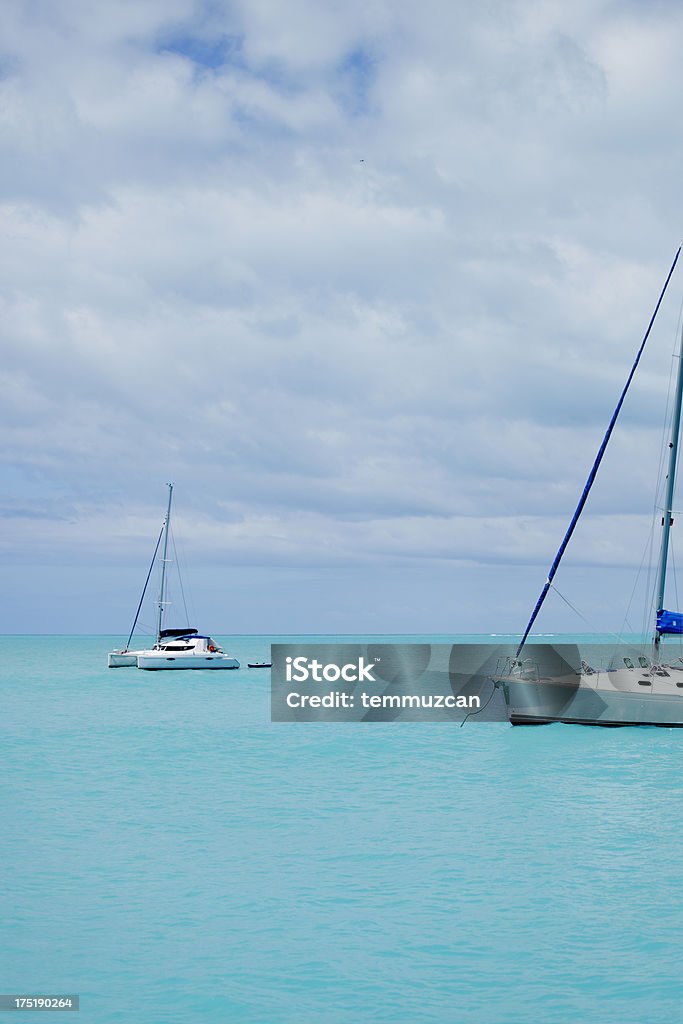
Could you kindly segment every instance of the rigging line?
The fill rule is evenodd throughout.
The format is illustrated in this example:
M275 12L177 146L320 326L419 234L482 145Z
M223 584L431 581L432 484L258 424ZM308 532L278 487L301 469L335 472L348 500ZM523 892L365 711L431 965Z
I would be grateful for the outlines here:
M674 333L674 345L670 360L670 369L667 387L667 396L664 411L660 444L660 454L659 471L655 496L655 502L658 495L666 462L666 440L671 428L670 420L673 415L673 404L671 400L674 381L674 372L675 362L678 355L678 340L681 334L681 328L683 321L683 298L681 299L676 327Z
M678 353L677 381L671 421L671 432L668 450L665 501L666 509L662 524L660 551L658 565L656 607L657 612L664 607L668 553L671 527L674 523L669 511L674 503L675 482L680 453L679 446L682 404L683 400L683 335ZM655 625L654 641L655 649L659 645L663 631L658 620Z
M190 584L188 588L187 599L187 605L185 606L186 616L189 608L191 621L196 622L198 618L194 604L192 593L191 578L190 576ZM176 540L174 536L174 543L177 544L177 548L182 557L183 567L183 571L187 579L187 562L184 543L180 537ZM177 560L178 574L181 581L182 588L182 579L180 563L180 557L176 554ZM185 595L183 592L183 601L185 605Z
M172 529L171 534L174 556L178 577L185 616L185 620L188 627L190 623L183 585L179 562L176 547L175 536Z
M653 530L651 541L651 561L648 572L648 580L647 593L648 606L644 609L643 620L643 634L648 630L648 626L656 614L656 598L657 576L654 565L654 551L655 545L654 528L658 513L664 514L664 508L660 503L664 498L664 484L666 480L667 448L666 441L671 429L673 413L672 391L673 387L676 352L673 351L670 361L670 370L667 389L667 396L663 415L659 449L660 453L657 478L653 500L652 520ZM683 316L683 301L682 299L675 335L677 338Z
M653 525L659 511L666 516L666 511L658 502L658 498L665 499L665 485L668 480L669 469L667 455L668 451L666 442L673 428L674 404L672 400L672 392L676 360L681 358L681 349L677 339L682 336L681 331L683 323L683 297L678 312L678 317L674 337L674 349L671 356L669 377L660 444L660 457L657 481L654 498L653 519ZM651 622L656 616L658 610L659 596L656 592L658 580L658 574L654 579L650 601L649 615L642 628L647 629L647 622ZM677 455L676 467L673 467L674 477L678 473L680 454L680 449ZM664 533L662 533L661 544L664 545ZM660 562L661 560L661 545L660 547Z
M520 653L544 601L586 502L596 476L605 451L638 365L680 254L682 246L679 246L632 367L590 472L582 494L567 531L549 571L547 580L538 599L517 650L516 658Z
M678 473L681 459L681 449L679 445L676 455L676 464L674 468L674 481L679 479ZM683 358L683 352L678 357L679 359ZM673 508L670 513L673 514Z
M648 544L648 564L645 589L645 598L642 615L642 632L644 636L647 631L648 625L652 620L655 600L656 577L653 577L654 567L655 523L659 507L658 502L661 490L662 478L665 461L665 442L667 433L673 378L673 360L671 360L666 402L663 416L659 448L660 453L657 477L652 500L651 526Z
M666 461L666 439L670 429L670 418L672 414L672 404L671 399L674 377L674 362L676 353L674 349L670 362L670 369L667 387L667 395L662 419L659 448L659 456L656 481L653 494L652 504L651 527L649 538L646 548L648 552L648 565L645 586L645 599L642 612L641 630L644 636L647 631L649 623L653 620L655 609L655 592L657 580L654 570L655 524L658 513L663 512L663 507L659 504L664 476ZM679 310L677 324L674 338L678 338L683 312L683 298Z
M153 557L149 569L140 599L133 624L124 650L128 650L138 619L149 581L156 559L157 554L164 530L163 524L156 544Z
M674 378L674 370L678 355L675 351L671 356L669 380L667 390L667 394L660 444L660 457L657 482L657 488L655 494L655 508L663 510L663 506L658 505L657 501L665 501L664 484L668 476L668 454L667 441L673 426L674 404L672 400L672 393Z
M485 704L481 708L471 711L465 716L460 724L460 728L464 727L469 718L479 714L484 711L493 698L498 687L494 680L490 680L493 688Z
M561 599L585 624L589 626L592 631L596 631L594 625L560 592L554 584L550 584L553 590Z
M677 575L675 563L675 554L674 549L673 536L671 536L670 541L669 550L671 559L672 571L674 582L674 587L675 607L680 608L677 581ZM677 641L680 649L681 643L681 638L679 637Z
M621 626L627 626L630 634L637 634L637 631L633 627L627 617L625 617L624 621ZM626 630L622 629L621 633L619 635L622 642L630 642L625 640L625 634Z
M623 633L623 628L626 623L630 626L628 619L634 599L637 588L642 575L645 563L651 553L651 542L654 532L654 523L651 523L649 538L644 547L643 552L632 590L623 619L621 632ZM646 585L646 597L649 592L649 579Z
M673 538L670 538L670 550L672 569L672 573L674 581L674 587L675 607L678 608L679 604L677 580L677 576L675 562L675 556Z
M653 502L652 521L653 527L658 513L665 514L664 509L660 502L664 497L664 486L667 476L665 471L667 450L666 440L671 428L671 422L673 415L673 405L671 398L674 374L674 365L675 357L673 354L670 363L670 372L660 442L660 454L657 478ZM651 545L651 562L648 573L647 599L648 603L644 610L643 625L643 634L648 630L648 624L656 617L657 591L657 575L654 570L654 552L655 542L653 533Z
M648 625L652 620L652 616L654 600L654 591L655 583L653 579L653 565L655 538L655 520L653 516L649 534L649 539L646 545L647 556L648 562L647 567L645 591L645 599L643 605L641 627L642 634L645 635L648 629Z
M553 590L584 623L590 627L591 631L598 633L604 633L615 638L621 643L626 643L621 635L609 630L597 630L594 624L589 621L557 588L554 584L550 584Z

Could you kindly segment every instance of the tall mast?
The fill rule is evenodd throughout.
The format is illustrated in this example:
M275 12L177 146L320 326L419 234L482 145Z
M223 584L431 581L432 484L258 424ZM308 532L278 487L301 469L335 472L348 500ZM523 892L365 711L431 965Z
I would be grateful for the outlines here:
M157 636L157 642L159 642L161 633L164 605L167 556L171 509L173 489L173 483L168 484L169 491L167 511L163 529L164 538L160 590L159 594Z
M518 658L547 595L561 561L587 500L612 433L657 315L683 246L682 244L677 250L672 264L625 385L591 469L578 504L561 545L551 566L545 583L528 622L516 652ZM680 417L680 366L679 369L679 399L677 421ZM676 441L678 437L678 427L676 427ZM671 481L674 475L670 472ZM663 557L666 562L666 552ZM673 463L675 467L675 454Z
M664 515L662 522L663 530L657 588L657 602L655 611L658 612L663 609L664 601L670 532L673 521L672 514L680 429L681 411L683 400L683 327L679 346L677 383L672 425L671 440L669 444L669 460ZM655 643L659 643L662 634L657 629L655 635Z

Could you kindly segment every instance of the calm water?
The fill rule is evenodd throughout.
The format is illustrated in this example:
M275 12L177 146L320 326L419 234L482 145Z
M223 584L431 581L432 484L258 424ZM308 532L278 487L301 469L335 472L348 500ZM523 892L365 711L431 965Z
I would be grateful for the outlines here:
M683 1019L680 954L683 913L683 730L641 729L604 730L557 725L531 729L475 722L461 729L446 724L272 725L269 720L269 677L266 671L159 673L106 669L107 638L23 637L0 640L2 721L0 992L81 993L81 1012L58 1020L149 1023L218 1021L245 1024L475 1022L655 1024ZM270 638L236 637L226 646L243 661L268 658Z

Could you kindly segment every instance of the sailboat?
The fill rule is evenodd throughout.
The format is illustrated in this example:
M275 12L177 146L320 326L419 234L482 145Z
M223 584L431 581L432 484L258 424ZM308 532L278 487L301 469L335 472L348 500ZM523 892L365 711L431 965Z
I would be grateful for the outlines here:
M597 645L582 649L580 645L527 644L531 630L546 597L586 502L624 401L681 252L679 246L640 347L564 538L551 566L545 583L514 655L504 659L492 681L502 690L511 724L541 724L555 722L611 726L638 725L683 726L683 658L667 655L665 637L683 634L683 613L669 611L664 607L673 513L673 502L683 400L683 330L679 346L677 380L669 440L668 468L656 589L656 613L651 641L643 647L622 645L616 649Z
M173 492L173 484L168 483L168 501L166 513L126 645L121 649L110 652L108 658L108 668L131 667L147 670L224 669L236 669L240 667L239 661L228 654L209 636L192 627L169 628L164 626L164 615L167 604L167 580L168 550ZM157 562L160 546L162 550L159 594L157 605L157 626L155 643L151 648L134 650L130 647L153 570Z

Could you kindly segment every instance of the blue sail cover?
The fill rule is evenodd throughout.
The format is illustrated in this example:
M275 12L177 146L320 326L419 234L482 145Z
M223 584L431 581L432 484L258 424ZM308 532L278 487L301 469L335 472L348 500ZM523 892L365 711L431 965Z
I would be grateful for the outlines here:
M658 633L663 634L683 634L683 613L669 611L662 609L657 614L656 628Z

